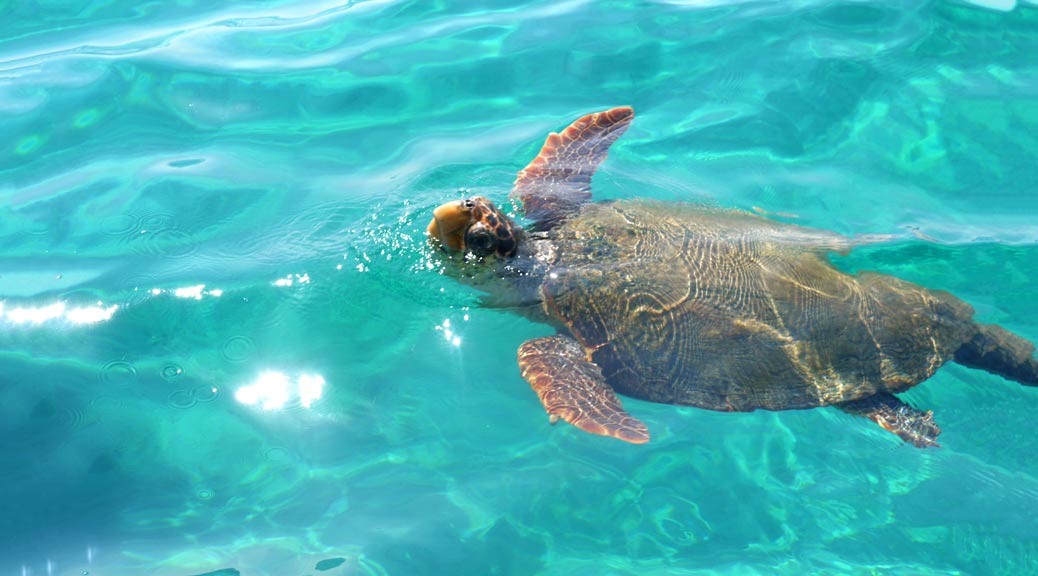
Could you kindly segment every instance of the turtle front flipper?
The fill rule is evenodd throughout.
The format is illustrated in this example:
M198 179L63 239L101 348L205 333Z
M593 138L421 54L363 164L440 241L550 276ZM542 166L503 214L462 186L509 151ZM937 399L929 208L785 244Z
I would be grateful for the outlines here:
M936 440L942 429L934 422L932 411L922 412L910 406L891 394L882 392L874 395L838 405L843 411L865 417L875 422L885 429L917 447L940 447Z
M632 443L644 443L650 440L648 429L642 422L625 412L619 399L611 388L606 383L598 366L587 360L580 345L572 338L559 336L531 339L521 345L518 352L518 359L522 375L538 395L545 409L552 419L560 418L587 432L612 437Z
M609 147L624 133L635 116L631 107L618 107L581 117L560 133L550 133L538 156L525 168L518 173L511 196L521 201L525 215L536 222L539 229L546 229L575 213L581 205L591 199L590 184L592 176L599 165L605 160Z

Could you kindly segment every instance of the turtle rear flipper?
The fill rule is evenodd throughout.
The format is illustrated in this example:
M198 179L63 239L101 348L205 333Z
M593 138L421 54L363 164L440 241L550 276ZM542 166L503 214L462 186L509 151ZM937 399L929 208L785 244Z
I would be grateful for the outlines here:
M579 344L571 338L559 336L531 339L520 346L518 356L521 373L537 394L553 422L560 418L587 432L612 437L632 443L644 443L649 441L649 432L643 423L626 412L612 388L607 385L598 366L587 360Z
M954 357L956 362L970 367L984 370L1028 386L1038 386L1038 361L1035 357L1035 346L1030 342L996 325L987 325L981 324L973 338L959 348Z
M537 228L546 229L575 213L579 207L591 198L590 184L593 173L606 158L609 147L624 133L635 115L631 107L619 107L581 117L560 133L550 133L538 155L526 168L519 172L510 197L521 200L525 215L536 222Z
M934 421L931 411L922 412L910 406L892 394L886 393L877 394L849 402L839 404L838 407L849 413L865 417L875 422L883 428L917 447L940 447L936 440L942 430Z

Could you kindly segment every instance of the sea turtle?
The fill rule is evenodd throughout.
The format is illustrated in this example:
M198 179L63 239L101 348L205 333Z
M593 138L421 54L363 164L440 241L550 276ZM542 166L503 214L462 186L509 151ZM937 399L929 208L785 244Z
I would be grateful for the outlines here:
M1038 386L1038 364L1032 343L997 326L975 323L972 308L955 296L878 273L847 274L830 265L827 254L850 250L856 241L836 234L778 222L747 212L644 200L591 201L590 179L612 143L626 131L635 114L631 107L619 107L580 117L561 133L551 133L537 157L518 174L512 193L533 225L525 230L484 197L472 197L438 206L428 229L431 242L443 248L447 268L516 310L556 326L557 335L528 340L518 348L518 367L554 422L561 418L585 431L635 443L649 441L647 426L624 410L616 393L645 400L725 411L781 410L831 406L865 417L917 447L935 446L940 430L929 411L916 410L895 396L932 376L941 365L952 360L1031 386Z

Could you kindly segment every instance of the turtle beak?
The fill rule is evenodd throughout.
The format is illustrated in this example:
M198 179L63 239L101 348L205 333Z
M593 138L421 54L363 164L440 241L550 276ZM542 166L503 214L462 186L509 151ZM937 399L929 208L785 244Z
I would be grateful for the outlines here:
M443 245L455 250L465 250L465 233L471 221L470 210L464 206L463 201L454 201L442 205L434 210L433 217L427 229L430 238L437 238Z

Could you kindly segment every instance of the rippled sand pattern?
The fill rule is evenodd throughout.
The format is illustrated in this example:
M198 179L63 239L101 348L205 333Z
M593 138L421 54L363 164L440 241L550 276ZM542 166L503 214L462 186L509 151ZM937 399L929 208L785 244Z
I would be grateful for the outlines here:
M941 449L916 450L874 426L833 409L725 414L627 400L625 406L654 430L651 444L635 447L549 423L514 363L518 344L552 329L479 304L479 295L441 275L422 238L432 207L477 192L499 202L545 137L582 113L628 103L639 116L594 180L596 198L649 197L741 208L849 235L888 234L894 239L833 260L846 270L877 270L953 292L974 305L980 318L1038 340L1038 5L1021 1L778 2L661 0L645 2L525 1L15 2L0 5L0 576L81 575L639 575L862 574L905 575L1028 574L1038 565L1038 391L952 365L904 396L915 406L932 409L944 432Z

